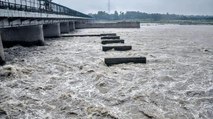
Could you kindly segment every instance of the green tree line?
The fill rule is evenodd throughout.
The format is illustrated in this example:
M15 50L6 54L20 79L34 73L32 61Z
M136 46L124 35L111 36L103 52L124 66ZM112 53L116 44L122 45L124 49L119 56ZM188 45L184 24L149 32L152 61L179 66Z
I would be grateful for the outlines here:
M142 12L136 11L128 11L124 13L125 12L119 12L119 14L116 10L113 14L108 14L107 12L103 11L99 11L98 13L94 14L88 14L91 16L95 19L98 20L136 20L141 21L139 20L153 21L170 20L191 20L208 21L213 21L213 16L209 16L187 15L180 15L172 14L166 13L168 14L162 14L156 13L150 14Z

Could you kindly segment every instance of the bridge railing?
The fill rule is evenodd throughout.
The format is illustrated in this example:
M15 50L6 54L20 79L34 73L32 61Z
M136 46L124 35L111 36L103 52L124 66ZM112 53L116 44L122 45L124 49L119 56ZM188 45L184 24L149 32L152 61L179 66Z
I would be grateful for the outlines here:
M61 5L55 3L50 0L0 0L0 9L18 10L19 11L35 12L44 13L54 14L67 15L71 16L82 17L91 18L91 17L87 15L77 11Z

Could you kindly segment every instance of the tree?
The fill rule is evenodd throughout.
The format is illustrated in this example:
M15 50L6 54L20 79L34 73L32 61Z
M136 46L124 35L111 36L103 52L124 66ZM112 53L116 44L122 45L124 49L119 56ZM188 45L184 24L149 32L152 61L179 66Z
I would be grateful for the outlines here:
M117 11L115 11L113 17L114 20L118 20L119 19L119 15Z

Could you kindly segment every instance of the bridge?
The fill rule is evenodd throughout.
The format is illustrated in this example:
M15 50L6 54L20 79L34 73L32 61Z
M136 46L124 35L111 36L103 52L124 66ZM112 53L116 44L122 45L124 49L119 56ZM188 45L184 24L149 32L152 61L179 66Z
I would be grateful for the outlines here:
M18 44L25 46L40 45L44 45L44 38L59 37L64 33L69 33L70 31L74 31L77 23L86 22L93 18L85 14L69 8L55 3L50 0L0 0L0 65L4 64L5 60L3 47L10 47Z

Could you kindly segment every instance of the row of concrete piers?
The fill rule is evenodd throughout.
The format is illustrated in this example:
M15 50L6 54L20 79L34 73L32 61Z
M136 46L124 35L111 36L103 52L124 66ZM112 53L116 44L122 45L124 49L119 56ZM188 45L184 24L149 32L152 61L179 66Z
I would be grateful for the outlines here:
M1 65L5 64L4 47L11 47L16 45L29 46L40 46L44 45L44 39L47 38L56 38L61 36L61 34L70 33L68 32L74 31L76 27L75 24L77 24L73 21L69 21L71 22L65 22L48 24L40 25L25 26L17 27L6 28L0 29L0 65Z

